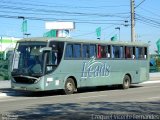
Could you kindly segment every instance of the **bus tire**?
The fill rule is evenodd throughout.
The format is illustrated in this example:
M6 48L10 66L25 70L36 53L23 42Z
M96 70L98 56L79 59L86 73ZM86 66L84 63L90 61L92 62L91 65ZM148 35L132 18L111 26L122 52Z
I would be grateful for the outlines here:
M73 94L76 88L75 85L74 80L72 78L68 78L65 83L65 87L64 90L65 94Z
M128 89L130 86L131 80L129 76L127 75L125 75L123 79L122 89L123 88L124 89Z

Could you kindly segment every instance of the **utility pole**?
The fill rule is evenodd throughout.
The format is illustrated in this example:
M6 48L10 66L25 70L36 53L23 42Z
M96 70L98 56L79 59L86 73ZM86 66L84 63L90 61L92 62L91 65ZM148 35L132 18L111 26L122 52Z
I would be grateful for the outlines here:
M131 0L131 4L130 2L131 6L131 42L135 42L135 18L134 5L135 1L133 0Z

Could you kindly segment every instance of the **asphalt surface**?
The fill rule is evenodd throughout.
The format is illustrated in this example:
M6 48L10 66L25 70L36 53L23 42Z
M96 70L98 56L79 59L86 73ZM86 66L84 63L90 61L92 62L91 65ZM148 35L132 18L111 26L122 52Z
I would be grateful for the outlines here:
M114 119L117 117L122 117L128 119L137 119L149 117L153 117L155 119L160 119L160 88L160 82L155 83L148 83L136 85L133 86L129 89L125 90L115 87L90 88L86 89L79 89L79 93L71 95L62 95L60 91L41 92L35 93L27 92L13 91L9 88L0 88L1 92L9 91L7 96L0 97L0 113L2 118L8 118L24 120L28 119L29 120L40 120L53 119L62 120L60 119L67 120L95 120ZM14 94L10 94L11 90Z
M36 92L35 93L31 92L16 91L11 89L11 85L9 80L5 81L0 81L0 120L10 120L8 119L15 120L27 120L25 119L32 120L39 120L54 119L61 120L59 119L66 120L95 120L126 119L134 120L145 119L160 119L160 73L154 73L150 75L150 81L140 84L134 85L129 89L125 90L115 87L107 87L95 88L97 87L81 89L76 94L70 95L62 95L61 91Z

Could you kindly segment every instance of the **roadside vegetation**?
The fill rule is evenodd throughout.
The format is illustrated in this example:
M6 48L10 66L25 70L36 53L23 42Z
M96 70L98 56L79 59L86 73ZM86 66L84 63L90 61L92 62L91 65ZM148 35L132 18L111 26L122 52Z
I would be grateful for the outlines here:
M8 65L8 60L0 60L0 80L8 80L9 78Z

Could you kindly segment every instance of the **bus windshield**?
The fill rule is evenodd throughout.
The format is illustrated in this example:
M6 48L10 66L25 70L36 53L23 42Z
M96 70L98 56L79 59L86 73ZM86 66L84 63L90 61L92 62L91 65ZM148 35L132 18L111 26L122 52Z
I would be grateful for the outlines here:
M13 61L12 70L12 74L17 75L33 76L37 77L35 76L41 76L41 75L43 72L43 65L44 61L43 63L44 58L43 60L44 55L40 51L40 49L46 46L48 44L45 42L19 42L16 47L15 50Z

